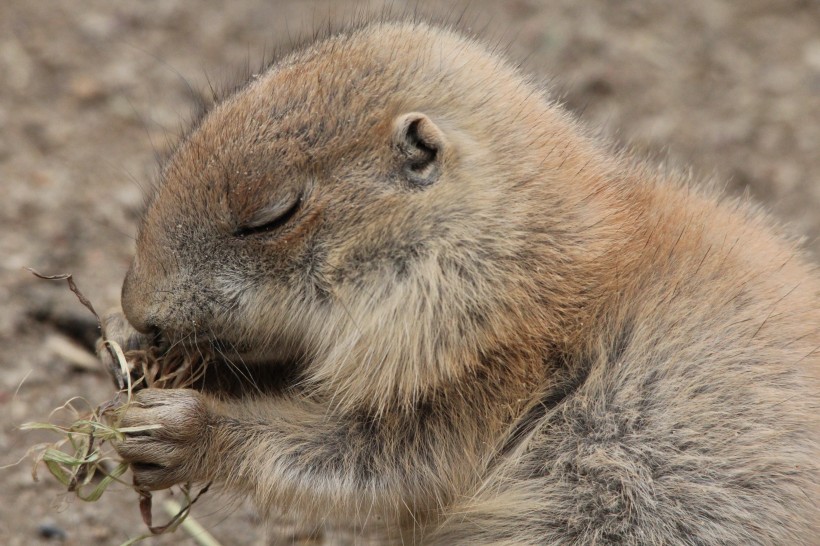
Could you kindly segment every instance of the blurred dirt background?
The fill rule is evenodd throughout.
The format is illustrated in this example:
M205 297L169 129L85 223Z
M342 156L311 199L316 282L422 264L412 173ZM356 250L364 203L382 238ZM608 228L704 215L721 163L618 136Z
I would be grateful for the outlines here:
M192 113L191 91L207 95L208 81L227 84L269 52L327 21L348 18L353 10L379 9L380 2L282 1L185 2L174 0L136 2L3 0L0 4L0 393L0 465L17 461L31 445L50 436L16 430L21 422L46 419L51 410L76 395L98 403L111 395L110 380L67 359L66 345L89 346L90 317L63 285L36 280L21 268L31 266L45 273L71 273L101 311L117 305L120 285L133 250L133 235L145 192L156 174L156 159L180 135ZM585 120L648 155L692 168L696 176L724 180L731 193L749 192L802 235L816 257L820 252L820 4L815 0L691 0L687 2L584 0L475 0L467 4L463 26L508 46L510 56L547 82ZM64 494L43 468L39 484L32 481L29 462L0 471L0 544L117 544L144 531L133 492L119 486L96 504L86 504ZM249 506L212 495L194 514L225 546L291 542L287 528L267 538ZM413 1L407 4L447 16L465 7ZM179 532L151 544L195 544ZM407 9L402 1L394 1L393 11Z

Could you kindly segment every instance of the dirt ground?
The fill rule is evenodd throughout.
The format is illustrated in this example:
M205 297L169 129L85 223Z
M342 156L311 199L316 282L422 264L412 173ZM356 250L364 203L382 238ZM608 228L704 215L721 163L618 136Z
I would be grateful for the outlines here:
M339 20L354 10L378 7L378 2L282 1L185 2L174 0L137 2L4 0L0 5L0 367L0 465L19 460L30 446L50 436L16 429L25 421L44 420L51 410L76 395L97 403L112 395L109 380L66 359L65 342L89 345L89 317L63 285L36 280L21 268L31 266L45 273L71 273L101 311L117 305L120 285L133 250L133 235L145 193L156 173L156 157L178 138L192 112L191 92L206 93L208 80L227 83L249 63L254 67L265 54L330 19ZM467 5L464 25L498 43L509 44L509 55L552 87L585 121L653 158L692 167L696 177L723 180L731 193L748 192L806 238L811 253L820 254L820 5L814 0L691 0L687 2L582 0L475 0ZM94 505L71 498L41 468L41 482L34 483L27 462L0 471L0 543L11 546L61 541L71 545L117 544L144 531L134 493L119 486ZM267 538L251 508L212 494L194 516L226 546L289 542L287 531ZM195 544L187 535L154 539L151 544ZM408 4L433 9L435 4L415 1ZM438 10L444 13L460 12L462 6Z

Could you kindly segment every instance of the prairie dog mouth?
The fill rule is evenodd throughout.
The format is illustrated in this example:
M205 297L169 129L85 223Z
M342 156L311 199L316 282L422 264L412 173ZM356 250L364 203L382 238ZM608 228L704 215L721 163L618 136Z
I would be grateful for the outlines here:
M286 354L264 348L245 346L238 346L225 340L213 339L208 342L212 359L200 384L195 387L222 396L237 398L264 394L269 395L281 394L297 388L306 366L306 357L291 352Z
M298 388L302 376L303 364L293 360L274 360L249 362L243 359L224 359L218 358L210 363L201 381L194 385L196 389L222 397L231 398L240 398L251 397L260 395L273 396L280 395Z

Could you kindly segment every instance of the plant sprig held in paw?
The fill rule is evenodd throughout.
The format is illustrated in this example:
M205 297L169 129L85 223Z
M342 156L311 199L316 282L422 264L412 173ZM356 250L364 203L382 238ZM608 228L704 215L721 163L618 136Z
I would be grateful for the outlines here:
M174 532L189 515L191 507L201 495L208 490L210 483L193 496L190 484L182 484L180 488L186 502L166 525L154 525L152 519L151 493L121 480L129 465L117 457L110 443L124 440L127 434L161 428L159 424L130 427L120 427L121 417L125 409L132 401L133 393L143 388L182 388L190 386L203 377L205 365L202 357L187 356L181 351L172 354L155 347L125 352L118 342L107 337L104 324L88 298L79 290L70 274L43 275L31 269L27 269L36 277L47 280L65 280L78 299L94 316L101 333L98 351L107 351L109 358L101 358L101 365L114 381L117 390L110 399L96 406L79 397L71 399L50 413L49 422L34 422L21 425L21 430L46 430L59 434L62 438L56 442L36 445L27 452L33 461L32 476L35 481L39 480L37 469L42 462L54 478L84 502L97 502L112 483L117 482L133 489L139 494L139 507L142 518L150 532L130 540L122 546L128 546L156 534ZM62 411L71 411L73 419L70 425L58 425L51 422L54 415ZM79 401L85 406L84 412L75 406Z

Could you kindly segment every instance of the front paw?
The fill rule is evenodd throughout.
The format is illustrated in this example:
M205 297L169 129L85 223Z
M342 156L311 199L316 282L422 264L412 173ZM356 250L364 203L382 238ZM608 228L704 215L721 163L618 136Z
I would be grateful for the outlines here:
M146 490L164 489L176 484L208 480L205 462L212 426L212 411L207 407L203 395L196 391L187 389L145 389L135 394L131 402L124 407L119 426L123 428L146 428L125 433L125 439L114 443L114 447L122 458L131 465L135 485Z
M123 390L128 383L126 376L131 375L131 382L136 382L143 371L129 362L127 369L121 369L120 363L115 352L108 342L114 342L119 346L123 353L148 350L154 341L151 337L140 333L131 326L121 311L112 311L102 319L103 335L97 342L96 347L97 353L105 368L111 376L115 385L119 390Z

